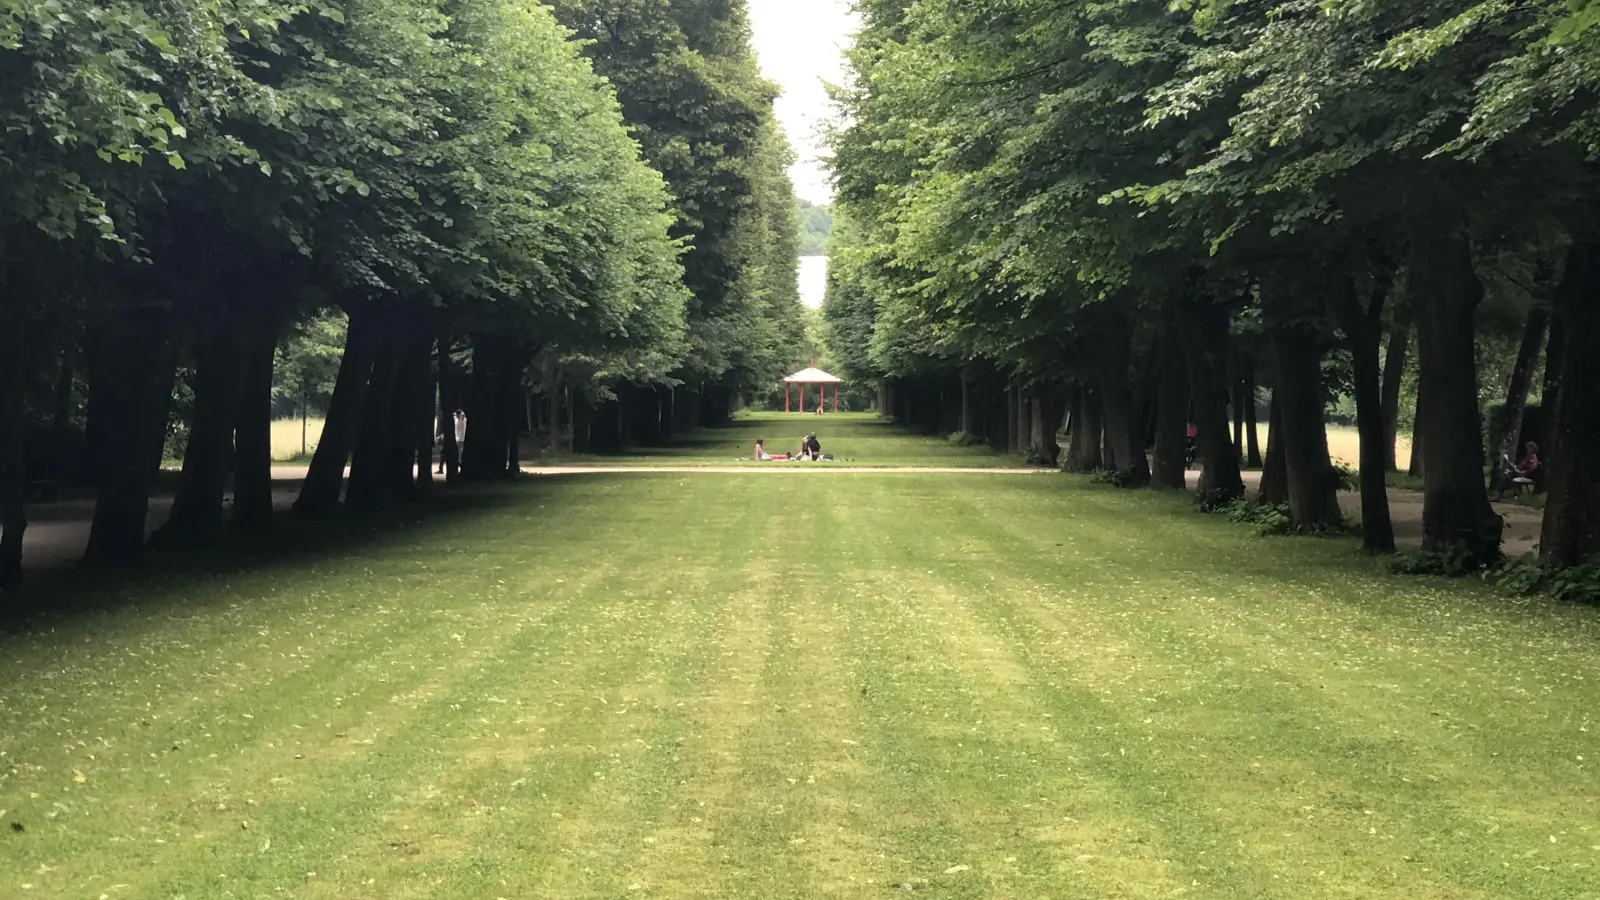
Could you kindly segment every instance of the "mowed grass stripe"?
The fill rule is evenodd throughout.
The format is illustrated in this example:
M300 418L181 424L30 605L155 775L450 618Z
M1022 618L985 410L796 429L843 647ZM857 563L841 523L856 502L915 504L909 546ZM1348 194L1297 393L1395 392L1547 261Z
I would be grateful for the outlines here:
M971 574L962 586L964 594L1013 598L1013 620L1030 619L1050 630L1076 632L1071 640L1048 645L1024 630L1018 644L1032 651L1069 647L1068 672L1090 672L1083 651L1096 644L1116 662L1117 675L1090 678L1114 710L1136 711L1111 727L1124 734L1137 731L1141 707L1169 721L1155 736L1178 754L1175 765L1153 766L1143 777L1167 775L1172 789L1214 798L1228 830L1272 868L1277 882L1344 866L1343 881L1371 879L1369 889L1394 890L1397 883L1418 896L1464 896L1479 890L1532 892L1542 896L1564 896L1556 868L1585 865L1583 813L1560 815L1560 804L1483 793L1484 782L1517 781L1513 773L1479 774L1503 768L1487 749L1462 755L1466 741L1437 741L1429 748L1414 736L1438 734L1438 723L1399 702L1398 682L1351 683L1329 690L1337 668L1307 671L1302 661L1313 658L1333 619L1368 618L1357 605L1286 594L1305 630L1282 628L1283 610L1262 603L1246 614L1192 602L1195 594L1228 594L1239 582L1201 574L1181 583L1145 580L1113 604L1060 583L1039 591L1037 567L1023 572ZM968 521L988 523L993 542L1034 547L1014 558L1041 559L1048 535L1015 527L1006 505L987 493ZM1532 820L1522 848L1541 851L1539 865L1505 865L1500 824L1521 814ZM1568 839L1554 867L1543 845L1558 832ZM1284 896L1308 896L1321 878L1287 886ZM1177 707L1161 695L1180 685L1188 689ZM1103 531L1094 536L1065 533L1066 542L1106 540ZM1349 859L1349 844L1371 844L1358 860ZM1459 809L1461 796L1477 800L1476 808ZM1195 557L1193 572L1204 572L1205 560ZM1548 771L1539 792L1550 798ZM1282 864L1297 853L1303 855L1292 868ZM1206 783L1219 764L1225 774ZM1304 857L1321 845L1321 857Z
M231 803L228 812L209 815L209 806L196 807L204 827L182 857L157 870L163 892L270 891L345 876L351 848L382 827L381 812L411 787L425 783L457 765L449 742L461 739L483 715L507 715L494 691L508 684L503 675L513 666L552 656L551 647L568 621L585 622L594 615L585 581L600 581L618 569L596 565L570 586L550 585L554 598L509 593L483 603L469 629L455 610L428 610L426 597L400 595L399 602L419 605L413 614L433 619L433 641L421 648L395 693L375 690L364 702L352 703L343 720L324 712L320 738L313 734L303 747L273 747L230 769L216 786ZM327 697L306 697L300 714L314 713ZM296 708L290 697L281 706L292 717ZM354 721L347 731L340 731L339 721Z

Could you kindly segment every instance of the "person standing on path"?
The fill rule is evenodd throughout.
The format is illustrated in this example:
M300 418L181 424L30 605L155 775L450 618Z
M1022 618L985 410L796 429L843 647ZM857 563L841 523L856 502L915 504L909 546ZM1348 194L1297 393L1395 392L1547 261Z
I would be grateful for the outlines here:
M452 428L455 445L455 465L459 468L463 458L463 451L466 433L466 415L462 410L458 409L452 413ZM442 446L445 439L445 435L440 435L435 438L441 445L440 459L435 474L444 474L448 455L447 448Z

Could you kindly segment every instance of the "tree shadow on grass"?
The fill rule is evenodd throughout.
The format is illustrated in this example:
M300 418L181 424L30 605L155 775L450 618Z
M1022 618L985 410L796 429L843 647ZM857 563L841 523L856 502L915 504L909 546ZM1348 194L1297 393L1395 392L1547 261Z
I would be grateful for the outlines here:
M303 567L355 555L372 548L426 551L428 546L475 517L524 505L550 493L557 486L541 479L517 479L489 484L473 484L452 488L437 486L427 500L396 503L373 511L341 507L326 518L307 520L280 511L269 529L258 531L225 530L214 543L202 548L166 549L148 554L144 566L128 572L74 568L31 570L24 584L8 594L0 594L0 632L24 633L60 627L75 619L136 605L145 609L196 608L196 598L206 598L206 604L224 601L226 592L199 590L229 576L270 573L275 568Z

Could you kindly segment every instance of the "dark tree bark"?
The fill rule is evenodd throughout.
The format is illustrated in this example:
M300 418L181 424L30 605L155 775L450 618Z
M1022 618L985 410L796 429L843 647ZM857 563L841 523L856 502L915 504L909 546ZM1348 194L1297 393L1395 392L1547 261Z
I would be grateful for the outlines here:
M411 396L412 409L410 416L414 467L414 495L419 499L426 499L431 495L434 482L433 460L435 405L438 383L437 373L433 363L434 340L423 340L414 352L414 364L417 373Z
M161 461L176 362L170 309L163 303L123 305L95 329L90 348L90 431L101 443L95 447L100 477L95 512L84 560L86 566L105 568L137 567L144 559L150 491Z
M1288 505L1288 476L1285 452L1281 410L1278 391L1274 388L1269 406L1269 420L1268 443L1256 501L1261 504L1275 506Z
M1236 455L1243 459L1245 451L1244 431L1245 421L1244 405L1245 401L1245 384L1242 372L1231 381L1230 411L1232 415L1233 441Z
M1215 508L1244 496L1244 487L1239 466L1239 456L1230 440L1227 410L1226 364L1228 348L1229 313L1227 308L1201 297L1186 297L1178 306L1179 325L1188 362L1199 453L1202 461L1199 494L1203 507Z
M239 420L239 405L249 358L248 344L239 322L230 319L202 328L194 342L194 404L179 484L170 517L154 536L159 545L193 546L214 542L220 535L224 519L223 506L233 447L234 428Z
M1558 290L1555 300L1558 312L1549 323L1541 398L1541 405L1545 412L1545 430L1540 446L1548 451L1554 448L1557 438L1555 410L1559 407L1563 372L1567 348L1563 319L1558 310L1573 302L1581 302L1581 298L1568 298L1563 291L1581 291L1582 287L1564 279Z
M1246 466L1251 469L1261 469L1263 465L1262 451L1260 446L1256 399L1257 390L1256 375L1256 362L1254 356L1245 356L1245 426L1246 448Z
M53 401L52 412L50 457L51 461L50 478L60 480L66 473L66 462L71 456L71 417L74 407L76 375L79 352L79 336L75 331L63 347Z
M1508 458L1514 462L1520 458L1520 439L1528 395L1541 350L1544 346L1550 317L1549 310L1535 306L1527 318L1508 387L1504 410L1505 414L1504 431L1498 436L1496 460L1491 468L1491 483L1498 480L1499 463L1500 458Z
M1157 420L1152 485L1158 489L1186 490L1186 451L1188 418L1191 402L1186 364L1182 347L1175 325L1168 322L1157 350L1159 368L1157 378L1159 383Z
M352 309L346 343L324 427L300 494L293 506L294 514L307 516L326 515L338 506L344 482L346 468L360 432L369 384L371 380L379 346L373 314L363 309Z
M1423 476L1423 462L1422 455L1423 433L1422 422L1426 407L1422 398L1424 387L1419 381L1418 388L1418 395L1414 412L1411 443L1411 452L1407 472L1412 477L1419 478Z
M1061 452L1058 436L1065 416L1067 401L1061 390L1057 388L1040 392L1032 402L1034 424L1032 453L1036 461L1053 466L1059 464Z
M20 315L0 316L0 400L0 590L16 586L22 580L22 540L27 527L27 503L30 480L28 468L26 397L26 327ZM5 275L0 271L0 304L5 304ZM0 254L0 267L7 261Z
M1416 316L1421 384L1424 487L1424 551L1456 555L1469 565L1486 566L1499 560L1503 521L1490 506L1483 474L1484 451L1477 400L1475 311L1483 296L1482 287L1474 271L1464 224L1459 218L1421 217L1410 229L1409 292Z
M1076 471L1085 473L1098 471L1105 466L1103 447L1103 408L1098 391L1092 385L1083 387L1081 393L1081 428L1075 428L1073 437L1078 449L1074 467Z
M1091 355L1095 368L1104 414L1104 429L1113 464L1128 486L1147 486L1150 480L1150 472L1144 446L1144 428L1137 411L1134 387L1130 384L1131 352L1133 325L1131 319L1118 316L1103 329L1100 341Z
M1409 322L1397 317L1389 336L1382 377L1381 398L1385 455L1385 471L1398 471L1397 446L1401 391L1410 340Z
M251 337L235 428L235 456L233 525L249 530L258 530L269 526L273 517L271 428L273 413L273 376L278 330L275 325Z
M1019 382L1015 391L1017 406L1016 452L1024 453L1031 447L1033 426L1031 392Z
M346 504L352 508L373 509L383 506L391 500L388 488L392 486L392 480L385 478L386 459L394 455L394 429L392 424L403 357L403 353L391 334L385 334L377 351L363 405L361 420L349 469L349 481L346 491Z
M1339 276L1333 287L1334 309L1352 354L1360 457L1359 474L1364 548L1368 553L1391 554L1395 552L1394 535L1387 494L1387 467L1394 454L1394 437L1386 428L1379 358L1382 336L1382 313L1392 282L1392 272L1385 267L1370 299L1364 308L1358 298L1356 287L1347 276Z
M1322 337L1308 326L1292 324L1273 328L1271 334L1275 366L1275 384L1283 435L1283 451L1287 475L1288 502L1293 525L1300 530L1323 530L1338 526L1342 521L1327 443L1323 414L1326 400L1321 379Z
M1600 357L1600 245L1584 242L1572 246L1556 312L1565 344L1561 357L1559 400L1555 412L1555 439L1549 453L1546 505L1541 542L1541 558L1551 568L1569 568L1600 558L1600 451Z

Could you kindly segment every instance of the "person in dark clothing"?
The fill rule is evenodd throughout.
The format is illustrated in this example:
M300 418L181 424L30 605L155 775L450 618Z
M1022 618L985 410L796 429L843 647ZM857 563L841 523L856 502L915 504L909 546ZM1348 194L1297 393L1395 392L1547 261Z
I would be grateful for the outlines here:
M821 446L815 434L813 433L807 435L802 445L800 456L801 459L809 461L815 461L821 458Z

